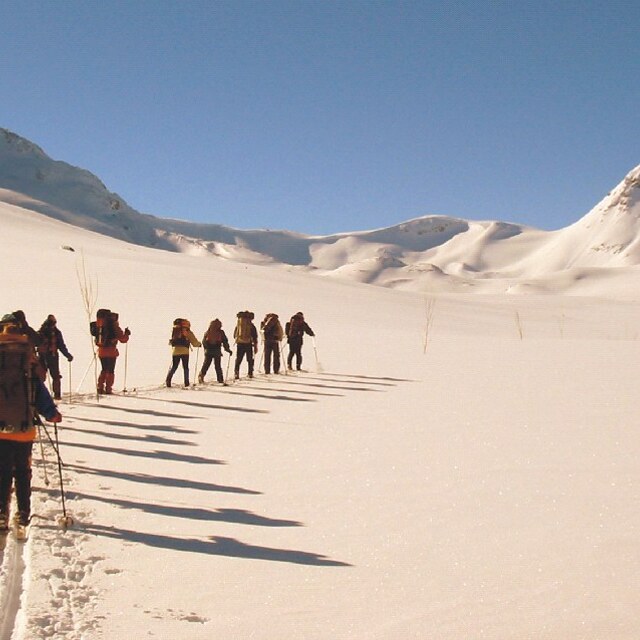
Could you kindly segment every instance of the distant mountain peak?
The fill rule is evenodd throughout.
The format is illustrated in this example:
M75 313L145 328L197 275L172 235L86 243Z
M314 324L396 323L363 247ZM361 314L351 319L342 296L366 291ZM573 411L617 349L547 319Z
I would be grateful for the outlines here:
M32 142L5 128L0 128L0 146L5 147L6 151L12 152L16 154L29 154L43 158L47 158L48 157L42 149Z
M598 206L604 209L611 209L616 207L620 207L626 210L633 208L640 200L640 164L631 171L624 178L601 202Z
M562 271L564 282L570 282L573 272L579 280L582 270L640 266L640 165L636 167L598 204L577 222L563 229L550 232L501 221L471 221L449 216L432 215L411 219L389 227L323 236L310 236L289 231L243 230L216 224L205 224L162 218L140 213L131 207L117 194L112 192L91 172L51 158L38 146L9 130L0 128L0 200L88 230L139 245L248 264L257 264L305 270L318 274L384 286L419 291L513 290L514 282L530 290Z

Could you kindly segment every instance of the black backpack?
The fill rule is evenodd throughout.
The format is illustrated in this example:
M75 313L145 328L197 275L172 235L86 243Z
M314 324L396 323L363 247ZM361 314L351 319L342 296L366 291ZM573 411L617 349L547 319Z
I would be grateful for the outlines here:
M288 337L301 337L304 332L304 327L305 325L304 318L298 315L294 315L291 319L289 325Z

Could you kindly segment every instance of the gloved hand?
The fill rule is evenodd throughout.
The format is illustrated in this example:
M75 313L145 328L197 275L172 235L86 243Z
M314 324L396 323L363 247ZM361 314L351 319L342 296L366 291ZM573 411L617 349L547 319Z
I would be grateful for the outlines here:
M70 353L67 357L68 362L74 361L73 360L73 355L71 354Z
M234 354L233 353L232 350L226 350L227 352L230 356Z
M53 417L49 418L49 422L56 423L60 423L62 420L62 416L57 410Z
M131 332L127 326L124 331L124 334L127 336L131 335Z

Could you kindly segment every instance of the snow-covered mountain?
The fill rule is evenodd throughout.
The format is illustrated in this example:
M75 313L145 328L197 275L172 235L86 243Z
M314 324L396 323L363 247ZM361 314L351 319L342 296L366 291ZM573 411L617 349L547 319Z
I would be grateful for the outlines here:
M21 308L35 329L53 312L74 359L62 363L62 422L34 447L31 533L26 543L0 535L0 640L64 640L142 638L290 640L521 639L640 639L640 555L638 385L640 290L634 243L638 193L633 176L580 223L551 234L511 225L428 217L389 229L319 239L284 233L247 232L167 222L157 240L170 246L182 231L217 239L183 240L181 246L203 252L204 257L136 245L54 219L58 217L119 236L155 230L155 220L120 205L111 210L108 193L94 177L61 164L49 166L35 148L14 138L16 162L3 165L3 176L14 167L13 188L4 195L50 215L0 201L3 262L0 314ZM254 310L256 322L276 311L283 322L302 309L315 335L305 338L303 370L265 375L262 339L253 380L243 361L238 382L233 381L236 313ZM186 389L179 371L170 389L163 385L172 356L169 338L174 317L186 317L200 340L213 318L221 319L234 353L223 358L228 386L218 385L210 368L204 383ZM95 397L98 366L88 324L100 307L115 310L132 333L116 364L115 395ZM582 295L436 295L433 288L453 285L473 291L561 289ZM428 294L361 285L348 278L392 284L394 276L428 290ZM300 267L238 262L248 256L268 262L268 250L291 259L296 248ZM30 157L52 171L34 186L14 169L32 167ZM190 359L191 382L197 380L203 353L195 348ZM62 487L73 526L60 529ZM206 250L236 251L235 259L213 258Z
M569 289L586 277L607 279L623 268L640 266L640 165L631 171L618 186L578 222L561 230L548 232L521 225L494 221L471 221L445 216L424 216L388 228L323 236L310 236L289 231L243 230L216 224L203 224L157 217L138 212L89 172L50 158L36 145L5 129L0 129L0 201L20 206L86 229L144 246L221 258L245 263L283 265L313 271L317 274L407 290L482 291Z
M637 375L639 302L609 281L606 299L582 296L436 295L400 291L315 276L302 270L186 255L126 243L0 201L3 246L2 313L21 308L34 328L54 312L74 360L62 363L63 421L54 433L64 464L59 468L52 440L34 448L31 532L27 544L0 536L0 637L15 640L85 640L139 638L291 640L522 639L640 639L640 555L637 489L640 484ZM220 318L231 342L238 310L254 310L257 322L273 311L284 321L302 309L316 336L305 338L303 372L262 373L262 340L252 381L243 362L240 382L216 386L211 368L203 385L184 390L179 370L170 389L163 386L172 353L168 342L174 317L187 317L200 340L213 318ZM88 333L88 305L113 309L132 333L116 364L116 395L95 399L94 345ZM324 246L327 261L366 256L366 243L353 236ZM528 235L497 224L486 233L490 250ZM72 528L55 527L62 513L59 473L63 479ZM202 363L202 351L193 350L190 361L193 382ZM234 357L225 355L224 372L232 382ZM469 232L448 230L454 244ZM573 283L591 289L597 277ZM481 247L482 229L471 227Z

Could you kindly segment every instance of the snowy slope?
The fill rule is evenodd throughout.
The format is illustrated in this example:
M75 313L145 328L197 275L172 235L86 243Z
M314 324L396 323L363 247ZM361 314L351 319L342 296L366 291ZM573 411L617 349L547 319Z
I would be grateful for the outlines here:
M34 521L29 542L21 547L9 538L0 569L0 628L13 640L78 640L142 638L297 640L403 640L407 638L634 639L640 635L638 588L640 515L636 509L640 447L637 425L640 298L629 299L625 268L608 287L608 297L423 295L314 276L294 270L167 252L130 244L2 203L4 269L0 287L5 312L21 307L35 327L53 311L75 358L70 369L64 364L63 388L75 392L60 405L65 418L59 430L68 508L77 523L65 533L55 526L61 509L53 450L44 442L50 485L46 487L39 447L34 451ZM284 319L302 309L318 338L304 343L306 373L256 378L230 387L209 386L191 391L161 386L171 356L167 342L173 317L187 316L199 338L215 316L230 334L237 310L254 309L257 319L274 310ZM133 334L116 367L116 389L132 392L95 402L87 321L77 274L83 272L99 306L114 308Z
M0 201L11 203L81 227L93 230L103 234L141 244L156 246L158 242L154 229L145 217L130 207L117 194L109 192L101 181L91 173L60 161L53 161L36 145L5 129L0 129Z
M640 166L636 168L585 217L565 229L546 232L515 224L496 221L473 222L445 216L425 216L384 229L337 234L330 236L309 236L289 231L247 230L159 218L137 212L116 194L109 192L97 177L88 172L49 158L38 146L4 129L0 129L0 202L12 203L86 229L144 246L167 249L202 257L214 257L245 264L269 264L309 271L319 275L407 290L494 293L509 291L565 292L606 291L610 281L627 277L618 270L639 267L638 224L640 209Z

